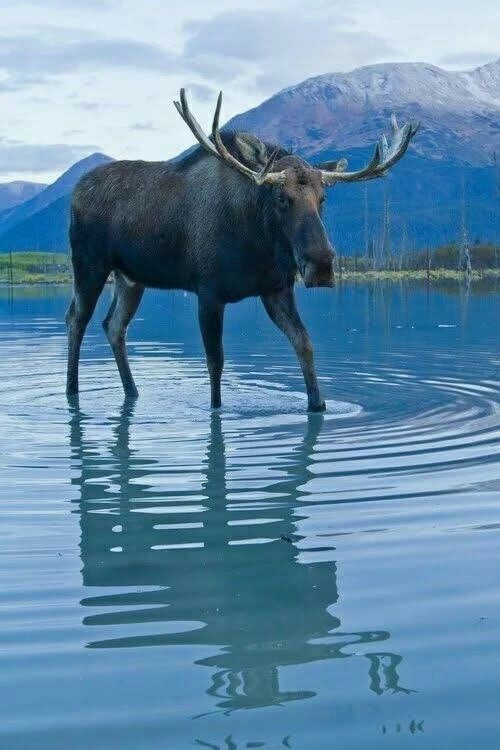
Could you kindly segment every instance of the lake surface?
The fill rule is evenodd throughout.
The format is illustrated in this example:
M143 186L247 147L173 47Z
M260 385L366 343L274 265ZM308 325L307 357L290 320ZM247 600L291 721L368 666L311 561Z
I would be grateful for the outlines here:
M328 413L307 416L301 377L288 345L254 299L227 309L222 412L210 414L208 384L191 296L147 292L129 335L129 352L141 398L134 404L123 403L117 371L100 327L110 295L107 289L83 346L80 404L69 407L64 397L65 335L63 317L70 290L63 288L0 289L0 746L9 750L81 749L290 748L297 750L497 747L500 730L500 539L499 295L366 285L299 292L299 303L314 342Z

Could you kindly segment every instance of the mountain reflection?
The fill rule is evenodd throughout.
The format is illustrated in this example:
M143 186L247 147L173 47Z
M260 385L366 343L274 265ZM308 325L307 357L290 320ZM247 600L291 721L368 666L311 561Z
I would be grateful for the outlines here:
M302 439L297 443L296 433L266 442L267 452L259 441L259 427L241 447L240 433L215 414L211 415L204 460L196 467L201 474L201 490L157 485L154 477L176 470L175 461L157 453L155 459L142 457L140 448L131 448L134 419L134 403L125 402L113 425L113 439L110 446L96 435L95 423L75 405L71 411L70 436L80 524L83 586L109 591L83 599L84 624L107 636L89 641L89 649L187 645L206 647L207 656L194 662L210 671L208 693L216 699L217 708L228 711L276 704L313 697L319 689L285 690L280 686L280 668L320 660L348 658L363 643L367 685L376 695L388 691L409 692L400 686L397 668L402 656L376 649L391 636L387 631L340 632L341 621L329 611L339 598L335 561L304 563L300 561L300 489L309 479L313 453L324 424L322 415L309 415Z

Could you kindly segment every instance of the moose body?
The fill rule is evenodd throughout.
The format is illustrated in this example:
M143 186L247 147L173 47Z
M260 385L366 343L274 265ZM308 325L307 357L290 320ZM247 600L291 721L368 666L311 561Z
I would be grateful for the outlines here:
M333 252L320 217L328 175L360 174L315 168L279 147L272 147L247 133L222 134L218 131L219 99L211 140L206 138L191 114L182 91L179 112L202 145L183 158L169 162L117 161L99 167L82 177L74 191L71 210L70 238L75 290L66 318L68 327L67 394L78 393L78 368L80 348L85 330L110 272L115 274L114 296L103 325L115 357L126 396L138 396L126 355L125 332L139 305L145 288L182 289L197 294L199 319L211 385L211 404L215 409L221 405L220 383L223 366L222 330L225 305L250 296L260 296L271 319L287 335L296 352L303 372L310 410L319 411L326 408L318 387L310 339L297 311L293 291L298 272L307 286L331 286L333 282Z

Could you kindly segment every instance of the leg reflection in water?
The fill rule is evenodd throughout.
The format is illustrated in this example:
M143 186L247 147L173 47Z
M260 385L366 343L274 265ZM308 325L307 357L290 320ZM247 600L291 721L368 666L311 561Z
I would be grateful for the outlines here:
M212 413L204 457L196 458L195 441L199 446L201 426L196 434L170 435L153 459L151 430L159 428L134 418L134 402L125 402L112 427L112 443L104 444L96 425L74 404L71 411L70 434L80 524L83 586L101 588L100 595L83 598L84 623L98 635L87 644L92 649L188 645L205 647L210 655L194 662L210 671L208 691L220 711L267 706L313 697L320 688L286 691L279 686L282 667L322 660L350 658L350 649L389 640L389 631L340 632L340 620L329 612L338 599L336 563L331 561L304 563L300 558L301 487L310 479L312 456L324 425L322 415L309 415L302 439L297 442L296 429L260 427L240 428ZM397 667L402 657L387 652L369 654L368 686L376 693L399 689ZM170 426L160 425L163 438ZM383 662L384 683L378 676ZM141 435L148 437L142 449Z
M389 652L366 654L371 663L369 673L371 681L370 684L370 689L378 695L382 695L385 692L399 693L409 694L416 691L405 688L399 685L399 676L397 670L398 666L402 660L401 656Z

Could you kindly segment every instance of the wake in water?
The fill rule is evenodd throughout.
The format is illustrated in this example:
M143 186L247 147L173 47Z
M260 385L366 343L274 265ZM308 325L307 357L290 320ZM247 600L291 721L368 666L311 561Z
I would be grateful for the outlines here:
M57 314L16 318L0 329L0 361L13 364L0 372L0 471L2 639L9 657L0 678L4 715L0 733L7 747L49 738L52 746L73 746L85 718L86 732L128 749L167 737L177 749L205 742L222 748L230 735L256 747L309 747L304 727L320 727L322 738L334 736L343 748L358 750L361 735L372 748L383 748L392 733L402 741L430 736L436 746L470 747L478 728L466 717L490 717L486 735L496 738L498 620L500 441L498 358L487 311L477 308L470 329L401 326L402 311L392 312L395 324L364 329L359 319L341 323L361 307L347 299L332 318L318 318L318 367L329 406L326 414L306 414L300 374L289 349L263 337L258 321L250 320L253 337L229 339L223 410L211 413L207 401L207 376L201 350L178 343L190 337L149 330L153 314L145 314L131 343L132 365L142 393L137 402L123 401L114 363L99 332L90 337L82 364L80 401L68 404L64 396L65 332ZM178 308L174 326L183 327L183 308ZM454 320L451 309L438 320Z

